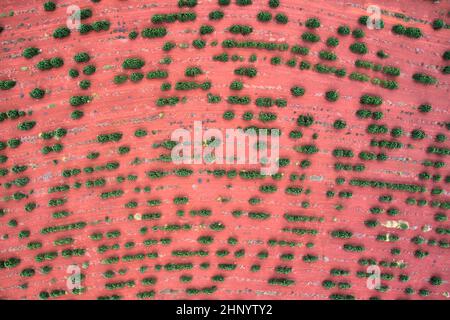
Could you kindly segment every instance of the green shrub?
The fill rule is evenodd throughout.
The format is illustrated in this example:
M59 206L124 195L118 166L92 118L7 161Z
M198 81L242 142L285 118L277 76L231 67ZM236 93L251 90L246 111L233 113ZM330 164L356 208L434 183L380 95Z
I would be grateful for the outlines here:
M128 80L128 76L125 74L119 74L115 76L114 77L113 83L114 82L116 84L120 84L124 83Z
M58 27L53 33L53 37L56 39L61 39L69 36L71 32L69 28L65 27Z
M303 87L295 86L293 87L292 87L290 91L291 91L291 94L295 97L303 96L305 92L305 89Z
M332 52L325 50L321 50L319 53L319 57L324 60L333 61L335 61L337 58L336 54L335 54Z
M0 80L0 90L7 90L11 89L16 85L16 81L10 80Z
M285 14L281 13L277 13L275 16L275 19L276 23L281 24L287 24L288 22L288 18Z
M127 60L126 58L122 64L123 69L138 69L142 68L145 64L145 61L141 59L137 58L128 58Z
M329 47L333 47L333 48L338 46L339 44L339 40L337 38L333 37L329 37L326 42L327 46Z
M349 46L350 51L356 54L360 54L362 55L367 53L368 51L366 44L362 42L356 42Z
M165 27L158 27L154 28L147 28L142 31L141 34L143 38L159 38L164 37L167 33L167 31Z
M90 88L91 84L92 83L88 80L83 80L79 82L79 86L81 89L86 90Z
M203 71L198 67L189 67L185 69L185 76L188 77L194 77L203 74Z
M339 93L337 91L333 90L329 91L328 90L325 94L325 96L326 100L330 102L334 102L338 100L339 98Z
M83 73L86 75L91 75L95 73L96 71L96 67L93 65L88 65L83 68Z
M213 26L209 25L202 25L199 30L199 33L202 35L210 34L214 32L215 30Z
M77 78L79 75L79 71L75 69L70 69L69 72L69 76L72 78Z
M381 105L383 102L382 98L378 96L365 94L360 97L360 103L364 105L377 106Z
M75 120L82 118L84 114L84 112L80 110L76 110L71 113L71 117L74 121Z
M56 4L52 1L48 1L43 4L44 10L50 12L50 11L54 11L56 8Z
M308 42L315 43L320 41L320 36L319 36L316 34L309 32L304 32L301 37L303 41Z
M78 63L88 62L90 59L90 57L88 53L84 52L79 52L81 53L77 53L74 57L74 61Z
M253 32L253 28L251 26L245 25L234 24L228 28L229 32L236 34L247 35Z
M84 96L72 96L69 101L70 105L73 106L81 106L81 105L89 103L92 99L92 97L82 95Z
M36 125L36 121L26 121L22 122L16 127L20 130L25 131L30 130Z
M197 39L193 40L192 44L194 48L199 49L203 49L206 45L206 41L205 41L201 39Z
M433 19L432 26L434 30L439 30L445 27L446 26L445 22L441 19L435 19L434 21Z
M427 85L432 85L437 83L437 79L430 75L429 75L422 73L414 73L412 77L415 82L421 83Z
M343 25L339 26L337 30L338 34L345 36L350 34L351 30L350 32L350 27L346 25Z
M45 94L45 90L44 90L40 88L37 88L33 89L30 93L30 97L34 98L35 99L41 99L43 98Z
M300 126L308 127L312 125L314 122L314 118L310 115L300 115L297 120L297 124Z
M361 29L354 29L352 32L352 36L356 39L360 39L364 37L365 35L364 31Z
M321 25L320 20L316 18L310 18L306 20L305 25L308 28L312 29L319 28Z
M41 50L35 47L27 47L29 48L25 48L22 53L22 56L26 58L26 59L30 59L37 55L41 53Z
M257 20L261 22L268 22L272 20L272 14L270 12L266 11L260 11L257 15Z
M130 80L135 83L140 81L144 78L144 74L140 72L135 72L130 75Z
M104 31L105 31L109 30L110 26L110 22L106 20L95 21L91 26L93 28L91 29L97 32Z
M214 10L216 11L211 11L208 16L209 18L209 20L221 20L224 16L224 12L219 10Z
M333 127L336 129L341 130L339 129L344 129L346 126L346 122L344 120L340 119L337 120L333 123Z

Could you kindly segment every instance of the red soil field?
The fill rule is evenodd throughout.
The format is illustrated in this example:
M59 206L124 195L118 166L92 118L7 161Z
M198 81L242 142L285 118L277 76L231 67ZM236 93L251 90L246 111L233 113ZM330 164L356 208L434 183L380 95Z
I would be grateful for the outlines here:
M0 112L17 109L28 113L18 119L6 119L0 123L0 142L19 137L22 145L14 149L7 146L0 153L8 158L0 167L10 171L1 177L0 262L13 257L21 260L17 267L0 266L0 299L38 299L55 290L65 290L63 295L50 295L49 299L94 299L115 295L123 299L136 299L138 293L151 291L152 299L319 299L341 298L368 299L449 299L449 292L448 153L440 155L427 152L428 146L437 146L448 151L449 141L436 142L436 134L448 135L449 111L449 76L441 71L446 64L443 55L449 48L449 29L433 30L431 23L438 18L448 22L449 3L445 1L324 1L280 0L279 8L271 8L266 0L254 0L251 6L237 6L234 0L227 6L219 6L216 0L200 0L194 8L179 8L176 1L162 0L152 4L135 0L74 1L56 0L57 10L46 12L41 1L1 0L1 25L0 81L11 79L17 82L13 88L0 91ZM206 171L220 169L242 171L260 167L245 165L177 165L159 160L159 155L170 152L153 145L169 139L172 132L179 128L191 129L196 120L202 120L204 128L271 127L281 129L280 158L290 159L289 165L280 168L281 178L246 179L214 176ZM75 31L63 39L53 39L53 31L67 22L66 8L71 5L92 9L93 15L82 23L109 20L109 30L82 35ZM156 14L176 13L182 11L196 12L196 21L164 23L168 34L161 38L145 39L140 35L134 40L127 39L129 32L155 27L150 18ZM136 57L145 61L142 73L158 69L168 71L168 79L143 79L139 82L113 83L114 76L124 73L122 61ZM286 52L246 48L222 48L222 42L227 39L288 43ZM426 191L420 193L350 185L351 178L424 186ZM287 66L285 62L294 57L300 60L347 69L345 78ZM367 289L367 279L357 275L368 271L360 259L373 259L381 268L383 290ZM382 8L383 30L371 30L357 22L371 3ZM401 69L399 77L388 77L381 72L355 67L357 58ZM357 82L348 77L353 72L396 81L399 89L389 90L368 82ZM84 277L80 292L73 293L66 285L69 265L79 266ZM178 91L174 89L176 81L212 82L210 90ZM260 10L287 14L289 23L259 22L256 18ZM424 35L418 40L395 34L391 30L395 24L419 28ZM159 179L149 179L147 172L153 170L171 171L188 167L194 173L186 178L170 174ZM254 103L258 96L287 99L287 107L260 108ZM78 222L88 223L84 229L42 234L43 228ZM43 72L35 66L41 59L64 58L64 66ZM339 35L336 29L342 25L364 30L365 36L361 39ZM359 119L354 113L361 108L383 112L383 119ZM399 141L403 146L395 150L371 146L371 139ZM359 98L365 94L383 97L383 103L376 107L363 107ZM67 135L61 139L43 140L39 134L58 128L67 128ZM244 36L232 34L226 29L234 24L253 26L253 33ZM120 163L119 169L85 173L82 168L104 165L112 161ZM365 161L357 156L363 151L387 154L386 161ZM364 171L336 171L335 162L366 165ZM90 95L94 100L80 107L72 107L68 100L75 95ZM437 84L425 85L411 79L414 73L425 73L437 79ZM98 134L122 132L120 142L98 143ZM159 97L187 97L174 106L157 106L155 102ZM258 73L254 78L236 76L233 70L243 66L256 68ZM208 250L208 256L173 256L173 250ZM232 105L226 102L230 95L249 96L252 102L247 105ZM353 54L348 47L356 41L363 42L369 47L366 55ZM172 271L158 268L169 263L192 263L192 269ZM191 230L163 231L152 228L172 224L190 224ZM125 255L157 252L158 257L124 262ZM291 222L284 218L285 213L320 218L315 221ZM120 230L120 237L95 241L89 235ZM314 154L300 154L293 147L312 143L320 150ZM158 220L130 220L129 215L160 212ZM199 66L205 73L191 80L184 75L185 68ZM390 131L384 134L371 134L366 130L369 124L385 125ZM305 113L314 116L314 123L308 127L299 126L296 119ZM332 151L338 148L353 150L354 158L335 158ZM264 123L257 119L260 111L277 113L276 121ZM56 260L36 262L36 254L58 251ZM306 31L314 32L322 39L316 43L303 42L301 36ZM42 52L31 59L23 58L22 51L29 47L38 47ZM63 144L63 151L43 155L42 148L57 143ZM120 197L102 200L100 193L119 189L125 192ZM79 52L87 52L91 58L88 63L77 64L72 57ZM105 284L134 280L133 286L110 290ZM38 86L48 91L42 99L33 99L28 93ZM67 249L86 249L83 256L64 257L61 252ZM293 45L309 47L309 54L303 57L290 52ZM254 220L246 215L249 211L270 213L267 220ZM320 50L331 50L338 58L334 61L320 60ZM302 228L315 230L315 234L298 234L287 232L282 228ZM34 120L37 124L29 131L18 131L18 123ZM286 278L294 281L288 286L269 284L271 278ZM326 101L324 93L334 89L341 95L336 102ZM189 210L211 209L210 217L190 216ZM350 239L334 238L331 233L337 230L346 230L352 234ZM170 238L170 244L145 245L144 240ZM319 18L321 26L313 31L304 22L310 18ZM48 188L68 183L70 190L49 194ZM19 176L31 179L25 186L7 185ZM211 21L207 16L213 10L222 10L225 18ZM198 30L204 24L214 26L214 33L200 36ZM86 77L80 70L87 64L96 65L96 72ZM87 188L85 182L105 178L105 186ZM262 193L258 188L269 183L278 187L275 193ZM427 134L423 140L412 140L411 131L421 129ZM398 241L378 241L377 236L388 233L398 236ZM245 85L241 91L229 90L232 80L241 80ZM343 249L345 244L364 246L363 252L350 252ZM423 166L424 160L441 161L446 164L439 168ZM340 39L337 48L326 47L326 39L332 36ZM291 96L292 86L303 86L305 94L299 97ZM295 246L268 245L269 240L293 241ZM288 186L303 187L301 195L285 194ZM231 57L228 62L213 61L213 56L225 52ZM208 42L204 49L193 48L192 41L200 38ZM219 104L208 103L208 92L223 97ZM61 206L54 207L47 205L54 197L67 199ZM213 244L201 244L196 240L201 236L214 236ZM62 171L79 168L81 173L72 177L63 177ZM338 130L332 126L336 119L346 120L346 129ZM397 126L403 129L403 135L394 139L388 133ZM92 86L86 90L79 89L78 82L84 79L91 80ZM63 210L70 211L71 215L56 220L51 214ZM56 246L53 241L68 237L74 239L71 244ZM18 175L10 170L15 165L27 165L28 169ZM418 178L421 172L442 176L440 180ZM173 204L173 197L188 196L188 204ZM405 199L428 200L424 206L407 204ZM290 130L300 130L303 135L298 141L289 137ZM28 197L20 200L8 199L14 192L23 192ZM220 231L211 230L209 225L219 221L226 227ZM98 252L99 245L120 245L104 253ZM120 257L119 263L105 264L102 260L111 256ZM161 50L168 40L178 46L169 52ZM85 116L74 121L70 115L75 110L82 110ZM418 111L420 104L429 104L433 109L426 114ZM79 69L81 75L74 80L68 75L71 68ZM220 270L218 264L236 264L235 270ZM344 269L349 274L339 276L330 274L331 269ZM134 134L137 129L147 129L148 136L137 138ZM162 82L170 82L173 88L167 92L160 90ZM26 246L31 242L41 242L43 247L33 250ZM130 146L130 153L118 154L118 146ZM223 119L224 111L234 111L234 120ZM23 208L31 201L38 206L30 213ZM304 175L304 181L290 181L291 174ZM251 121L241 120L246 111L255 113ZM392 195L391 203L379 202L379 196ZM352 198L339 198L338 193L351 190ZM405 229L391 228L392 222L404 222ZM32 278L21 275L24 269L34 269ZM281 65L271 65L271 58L276 56L282 59ZM291 267L286 275L276 271L279 266ZM156 278L153 285L143 285L141 279ZM390 55L385 60L376 56L380 49ZM161 200L159 206L149 207L147 200ZM93 151L101 153L96 160L85 156ZM263 200L254 206L248 202L253 196ZM364 222L375 219L378 224L369 229ZM310 264L303 259L308 254L318 258ZM47 275L39 269L46 265L54 267ZM429 254L421 259L416 257L417 249ZM327 289L322 283L330 279L335 287ZM377 215L370 212L374 206L385 210ZM307 169L299 165L305 159L312 161ZM213 293L190 290L213 287ZM160 63L166 56L173 60L168 66ZM390 262L404 262L403 268L390 266ZM105 278L104 272L114 270L114 278ZM215 252L226 249L230 254L220 257ZM282 260L282 254L293 254L293 260ZM245 249L244 257L235 257L234 252ZM267 259L257 257L260 251L268 251ZM124 207L131 201L137 201L137 208ZM243 61L232 61L231 55L243 56ZM231 213L240 209L245 213L238 218ZM398 209L398 214L389 216L388 208ZM192 276L192 281L182 282L180 276ZM18 237L22 230L30 231L28 237ZM215 275L224 276L224 281L212 281ZM237 238L237 244L229 245L229 237ZM256 62L248 62L252 53L257 56ZM127 175L137 175L136 181L127 180ZM201 263L210 263L209 269L201 269ZM396 256L390 252L395 247L401 250ZM335 197L326 197L329 190L335 191ZM435 187L443 190L438 194L431 194ZM425 243L413 243L420 235ZM134 242L134 247L126 249L126 242ZM252 271L252 265L260 265L260 271ZM148 227L146 235L139 232L142 227ZM338 184L336 178L345 178L343 184ZM125 177L124 183L116 181L119 176ZM184 210L184 216L177 215L177 210Z

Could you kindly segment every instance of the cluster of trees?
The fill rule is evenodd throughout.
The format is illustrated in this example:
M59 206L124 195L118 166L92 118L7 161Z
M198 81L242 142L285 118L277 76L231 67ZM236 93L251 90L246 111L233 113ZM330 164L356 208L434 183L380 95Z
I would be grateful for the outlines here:
M295 284L295 281L291 279L285 278L271 278L269 279L268 280L268 284L272 285L289 286Z
M22 56L26 58L26 59L30 59L37 55L41 53L41 50L35 47L28 47L24 49L22 53Z
M276 50L281 51L285 51L289 49L289 45L286 43L269 42L257 41L238 41L231 39L227 39L222 42L222 47L225 48L247 48L262 49L272 51Z
M258 119L263 122L267 122L274 121L277 119L277 115L275 113L269 112L260 112L258 116Z
M375 95L371 95L365 94L360 97L360 103L364 105L377 106L381 105L383 103L383 99L380 97Z
M29 93L30 97L31 97L35 99L41 99L43 98L45 94L45 90L44 90L40 88L35 88Z
M99 143L116 142L120 141L122 138L123 134L119 132L113 132L115 133L105 134L100 134L97 136L97 140Z
M371 118L375 120L379 120L383 118L383 113L380 111L373 112L367 109L358 109L355 114L358 118L363 119Z
M177 21L182 22L186 22L195 21L197 17L196 13L194 12L178 12L180 13L162 14L156 14L152 16L151 21L156 24L167 23L173 23Z
M301 37L303 41L312 43L316 43L320 41L320 36L314 33L310 32L304 32Z
M334 102L338 100L339 98L339 93L335 90L330 90L325 93L325 96L326 100L330 102Z
M124 194L123 190L117 189L115 190L110 191L106 192L102 192L100 195L100 198L103 199L107 199L119 197L123 195Z
M253 28L251 26L247 25L242 25L237 24L230 26L228 29L230 33L236 34L247 35L253 32Z
M75 230L80 230L86 227L88 223L84 222L76 222L70 224L54 226L46 227L42 229L41 229L40 233L44 235L47 234L64 231Z
M300 153L309 154L314 154L318 152L319 150L315 145L311 144L305 144L307 145L303 145L295 147L294 146L294 150L295 150Z
M180 100L179 97L173 96L175 97L170 97L160 98L156 100L156 105L159 106L168 106L166 105L172 106L176 105Z
M92 97L91 96L87 96L84 95L80 96L72 96L69 100L70 105L76 107L76 106L80 106L89 103L92 99Z
M314 123L314 119L312 115L307 114L305 115L300 115L297 120L297 124L300 126L308 127L312 125Z
M320 27L321 25L320 20L316 18L310 18L306 20L305 25L307 28L311 29L315 29Z
M145 61L139 58L129 58L123 61L122 66L125 69L138 69L142 68L145 64Z
M208 81L202 83L198 83L193 81L178 81L175 86L175 90L181 90L183 91L188 90L192 90L200 88L203 90L209 90L211 87L211 83L212 82Z
M4 269L5 268L9 269L13 268L17 266L21 263L21 258L11 257L5 260L0 260L0 269Z
M392 32L399 35L404 35L410 38L414 38L417 39L422 37L423 35L421 29L414 27L406 27L400 24L397 24L392 27Z
M183 7L187 7L191 8L196 6L197 4L197 0L178 0L178 7L182 8Z
M48 1L43 4L44 10L50 12L55 10L56 8L56 4L52 1Z
M358 179L350 179L349 184L353 186L368 187L382 189L386 188L386 189L402 191L413 193L419 192L422 193L426 191L426 189L424 186L415 184L397 183L385 182L376 180Z
M416 82L428 85L432 85L437 83L437 79L434 77L433 76L422 73L414 73L412 77L415 82L416 80Z
M16 85L16 81L12 80L0 80L0 90L7 90L11 89Z
M351 44L349 48L351 52L355 53L356 54L360 54L362 55L367 53L368 51L368 49L365 43L361 42L356 42L352 44Z
M75 62L79 63L88 62L90 59L90 55L86 52L82 52L75 54L75 56L73 58Z
M367 132L371 134L384 134L388 132L388 128L385 125L371 124L367 126Z
M362 245L345 244L343 245L343 249L344 251L355 252L363 252L365 249L366 248Z
M241 67L234 70L234 74L242 76L246 76L250 78L256 77L257 73L257 72L256 68L250 67Z
M80 34L85 35L83 34L87 34L92 31L100 32L101 31L105 31L109 30L110 26L110 22L106 20L100 20L90 24L80 24L79 29Z
M353 151L350 149L334 149L333 152L333 156L336 157L348 157L350 158L354 156Z
M204 73L203 72L199 67L187 67L185 70L185 76L188 77L195 77Z
M196 39L192 41L192 44L194 48L199 49L203 49L206 45L206 41L201 39Z
M202 35L210 34L214 32L215 30L215 28L213 26L209 25L202 25L199 29L199 33Z
M56 29L53 33L53 37L56 39L61 39L69 36L71 32L69 28L65 26L64 27L60 27Z
M220 10L214 10L216 11L211 11L208 15L209 19L212 20L221 20L224 16L224 12Z
M149 79L164 79L168 77L168 72L164 70L155 70L147 73L146 78Z
M335 61L337 59L337 55L334 53L330 51L326 50L321 50L319 53L319 57L324 60L333 61Z
M227 98L227 102L230 104L234 104L247 105L251 102L251 100L249 96L238 96L232 95L234 96L230 96Z
M255 105L259 107L272 107L274 104L278 106L279 107L285 107L287 103L287 101L286 100L281 98L275 99L273 99L269 97L260 97L255 100Z
M167 29L164 27L158 27L154 28L147 28L142 31L141 34L143 38L159 38L164 37L167 33Z
M324 74L334 73L337 77L344 77L346 74L346 70L342 68L343 69L338 69L332 66L328 66L320 63L318 63L314 65L314 71ZM301 66L300 66L301 68L303 67Z
M295 45L291 47L291 53L300 55L305 56L309 54L309 48L301 46Z
M402 143L397 141L379 140L372 139L370 143L371 146L376 147L382 147L390 149L398 149L403 147L403 145ZM392 131L391 132L392 134Z
M331 232L331 235L333 238L348 239L352 237L353 233L349 231L345 230L335 230Z
M345 25L340 25L342 26L339 26L337 30L338 34L344 36L349 35L351 31L349 26Z
M427 149L427 153L435 154L440 155L450 155L450 149L448 148L443 147L429 146Z
M64 65L64 61L62 58L58 57L53 57L55 58L41 60L41 61L36 64L36 67L40 70L49 70L53 68L58 68L63 66Z
M349 75L349 79L362 82L367 82L371 79L370 78L368 75L361 73L357 72L353 72Z
M303 87L297 86L295 86L290 89L292 96L296 97L303 96L305 92L305 89Z

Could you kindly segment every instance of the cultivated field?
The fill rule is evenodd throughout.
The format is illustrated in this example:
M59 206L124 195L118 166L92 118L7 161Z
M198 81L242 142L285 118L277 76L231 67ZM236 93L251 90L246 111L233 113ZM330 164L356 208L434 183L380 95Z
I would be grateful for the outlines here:
M168 0L150 1L128 0L54 0L55 5L35 0L0 0L0 10L0 262L0 299L449 299L449 207L449 61L450 57L449 2L417 0L374 1L286 0ZM260 176L258 165L189 164L177 165L171 162L171 133L178 128L192 129L195 121L202 121L204 128L267 128L280 130L280 170L274 176ZM369 28L371 13L366 10L369 4L380 6L381 28ZM68 17L76 7L81 8L81 28L69 29ZM81 272L81 286L69 287L68 282ZM371 290L366 283L379 275L380 285Z

